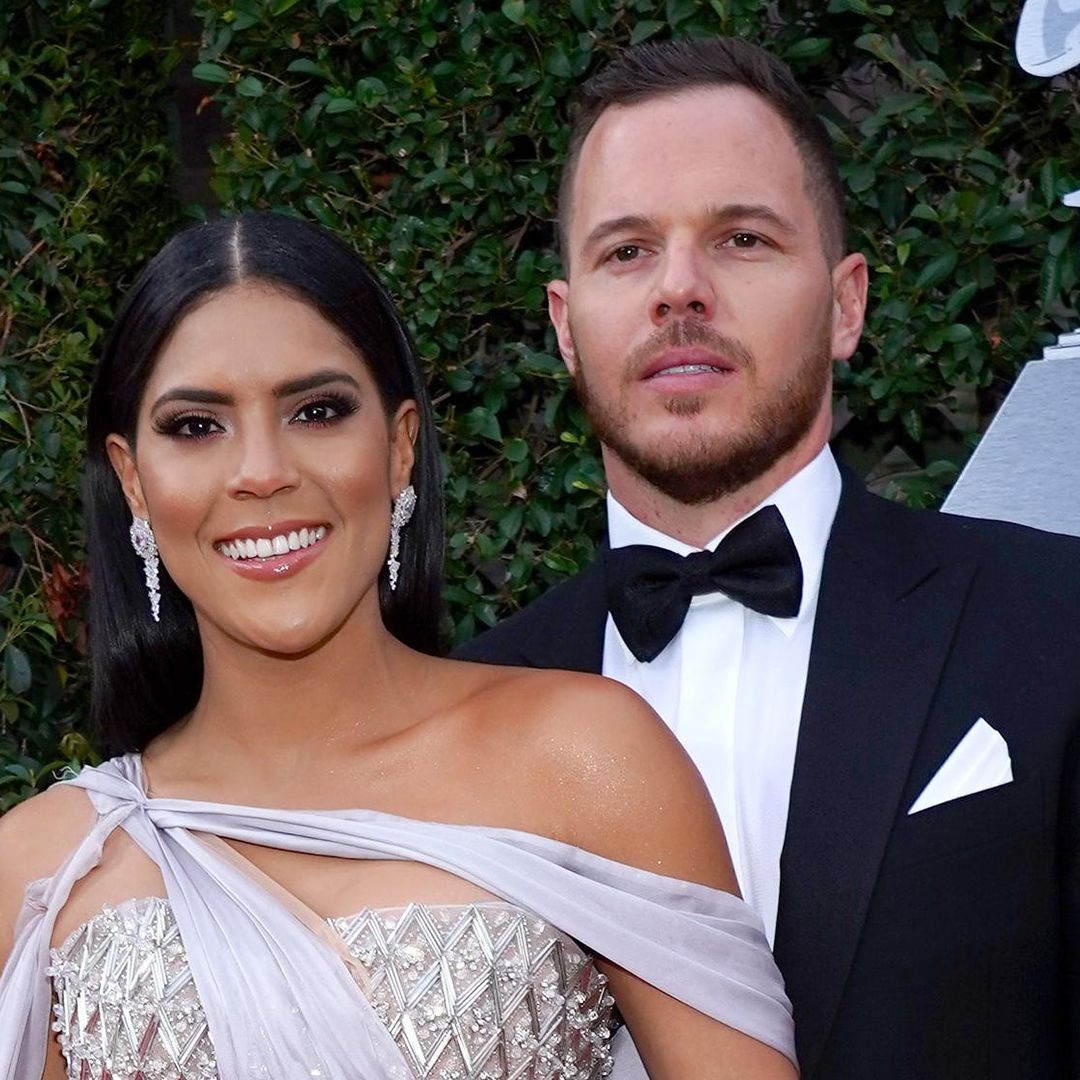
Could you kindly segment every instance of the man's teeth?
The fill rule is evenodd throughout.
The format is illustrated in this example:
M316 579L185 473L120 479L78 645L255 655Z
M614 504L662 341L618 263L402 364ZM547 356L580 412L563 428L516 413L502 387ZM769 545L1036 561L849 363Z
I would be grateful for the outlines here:
M658 373L663 375L678 374L691 374L715 372L720 374L724 369L717 366L705 364L684 364L664 369Z
M268 558L275 555L282 555L311 546L324 538L327 531L323 525L309 529L307 528L267 538L245 538L215 545L217 550L230 559L239 560L258 558Z

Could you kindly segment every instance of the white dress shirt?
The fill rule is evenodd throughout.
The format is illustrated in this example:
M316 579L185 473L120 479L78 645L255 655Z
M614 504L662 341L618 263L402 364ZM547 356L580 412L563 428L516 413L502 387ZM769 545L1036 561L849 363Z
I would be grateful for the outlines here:
M693 598L681 631L653 662L639 662L625 645L609 614L605 630L603 674L622 682L645 698L675 733L699 769L719 811L742 895L762 917L771 944L775 934L779 889L780 857L784 840L796 748L825 549L839 501L842 479L828 447L760 505L776 504L784 519L803 565L803 593L798 616L787 618L761 615L718 593ZM638 521L609 493L607 498L609 542L612 548L647 543L684 555L697 550ZM730 528L705 545L713 551Z

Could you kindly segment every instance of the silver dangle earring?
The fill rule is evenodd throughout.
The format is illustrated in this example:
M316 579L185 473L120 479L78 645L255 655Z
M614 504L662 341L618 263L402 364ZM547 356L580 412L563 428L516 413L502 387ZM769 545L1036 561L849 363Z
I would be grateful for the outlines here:
M148 520L135 516L130 528L130 537L133 549L143 561L146 586L149 598L151 614L154 621L159 622L160 599L158 550L154 534Z
M396 591L401 564L398 558L400 551L400 532L410 520L416 507L416 491L411 484L404 488L394 500L391 517L390 546L387 563L390 587L392 591Z

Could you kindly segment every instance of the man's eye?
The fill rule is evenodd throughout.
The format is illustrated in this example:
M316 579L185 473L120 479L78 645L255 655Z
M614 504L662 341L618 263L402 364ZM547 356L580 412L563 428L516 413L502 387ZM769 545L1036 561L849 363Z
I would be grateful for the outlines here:
M745 249L750 249L761 245L761 238L752 233L744 232L738 232L730 236L727 243L736 248Z
M618 246L612 253L611 258L615 261L623 263L634 261L639 255L641 250L639 246L630 244Z

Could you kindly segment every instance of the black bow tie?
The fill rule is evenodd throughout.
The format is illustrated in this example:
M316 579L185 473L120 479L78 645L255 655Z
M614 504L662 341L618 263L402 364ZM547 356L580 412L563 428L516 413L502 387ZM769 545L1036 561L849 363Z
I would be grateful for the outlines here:
M656 658L680 630L693 596L719 592L762 614L779 617L794 617L800 609L803 579L799 555L778 508L770 504L740 523L721 541L715 552L701 551L684 556L650 545L634 545L605 551L608 608L625 643L639 661L648 662Z

